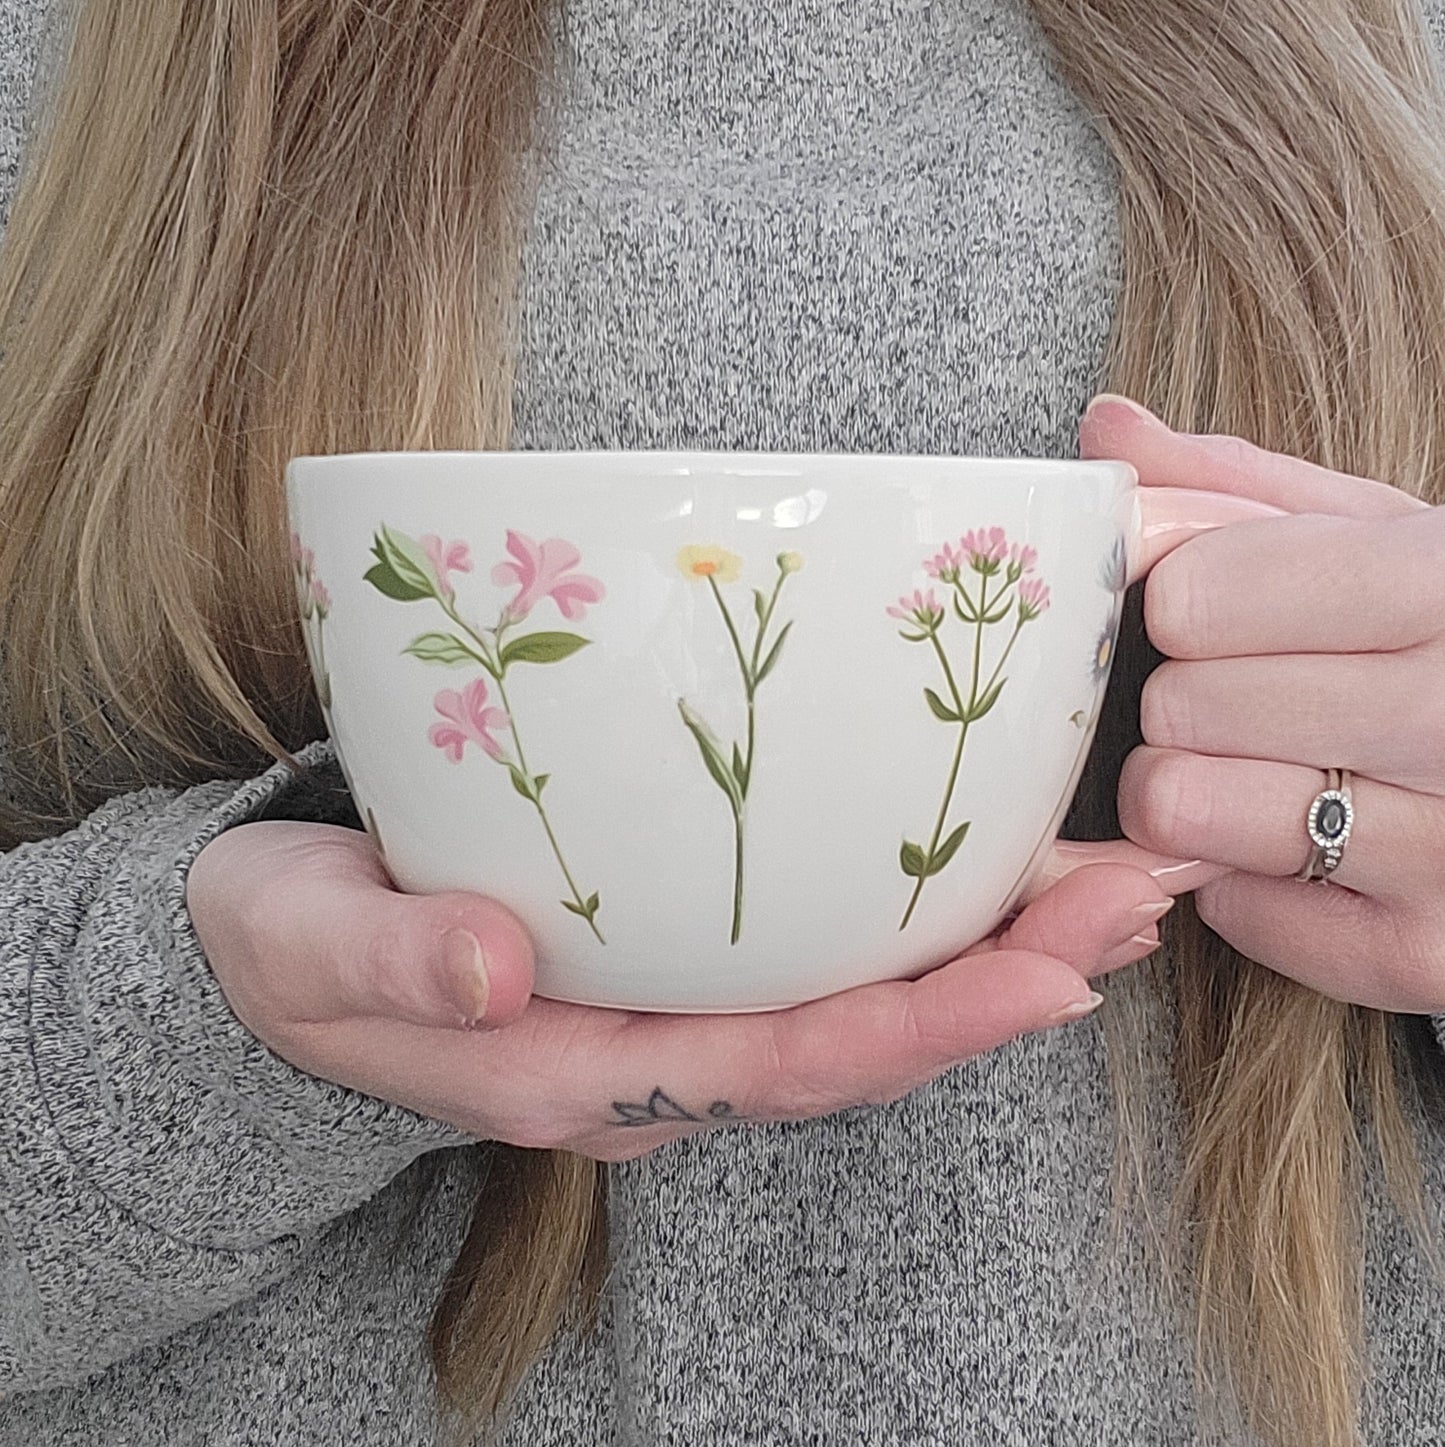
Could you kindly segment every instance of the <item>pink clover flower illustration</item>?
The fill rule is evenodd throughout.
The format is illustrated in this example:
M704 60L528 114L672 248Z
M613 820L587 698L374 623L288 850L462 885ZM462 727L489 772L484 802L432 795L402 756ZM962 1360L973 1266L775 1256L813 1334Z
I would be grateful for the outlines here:
M1026 622L1038 617L1048 608L1050 600L1050 589L1040 579L1032 578L1021 581L1018 586L1019 614L1021 622Z

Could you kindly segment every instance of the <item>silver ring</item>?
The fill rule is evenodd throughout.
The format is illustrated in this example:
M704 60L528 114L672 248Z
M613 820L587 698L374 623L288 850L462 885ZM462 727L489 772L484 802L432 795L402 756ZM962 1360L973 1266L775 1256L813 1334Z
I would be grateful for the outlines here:
M1312 844L1310 857L1296 878L1304 881L1330 882L1330 877L1338 867L1351 834L1354 820L1350 770L1328 769L1326 788L1315 797L1310 806L1305 827Z

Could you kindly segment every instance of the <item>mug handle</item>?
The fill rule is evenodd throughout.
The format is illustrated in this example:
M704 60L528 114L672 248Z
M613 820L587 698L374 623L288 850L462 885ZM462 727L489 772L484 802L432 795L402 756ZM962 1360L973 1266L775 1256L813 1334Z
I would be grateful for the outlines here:
M1138 582L1167 555L1192 538L1230 524L1288 515L1286 510L1245 497L1196 489L1139 486L1135 491L1135 512L1130 533L1128 583ZM1092 842L1054 840L1029 886L1019 895L1015 909L1031 901L1076 868L1103 862L1121 863L1145 870L1172 895L1187 893L1229 872L1227 867L1196 860L1182 860L1144 850L1126 839Z

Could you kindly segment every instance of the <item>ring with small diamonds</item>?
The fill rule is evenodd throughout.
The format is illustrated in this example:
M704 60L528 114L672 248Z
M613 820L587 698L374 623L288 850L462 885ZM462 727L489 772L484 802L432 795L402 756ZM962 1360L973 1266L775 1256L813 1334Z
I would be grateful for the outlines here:
M1354 817L1350 770L1327 769L1327 786L1311 802L1305 826L1313 847L1309 858L1297 877L1304 881L1330 882L1330 877L1339 866L1352 829Z

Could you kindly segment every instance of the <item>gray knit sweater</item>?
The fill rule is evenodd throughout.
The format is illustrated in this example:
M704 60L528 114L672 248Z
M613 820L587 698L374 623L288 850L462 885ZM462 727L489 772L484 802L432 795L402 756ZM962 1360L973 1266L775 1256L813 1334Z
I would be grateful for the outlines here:
M1024 0L573 0L567 109L529 250L525 350L517 397L520 446L804 448L1068 454L1098 374L1121 269L1112 160L1049 62ZM0 857L0 1445L409 1447L434 1441L436 1419L422 1330L461 1238L485 1150L449 1128L301 1073L266 1050L231 1014L196 944L182 896L187 865L216 832L257 815L344 814L344 795L329 765L303 787L278 770L252 782L119 797L68 835ZM1114 1255L1106 1232L1112 1117L1096 1020L1020 1040L887 1107L703 1136L612 1170L614 1270L595 1339L560 1338L523 1387L507 1447L992 1444L1097 1447L1251 1440L1203 1426L1192 1402L1187 1303L1169 1304L1137 1234ZM1371 1175L1368 1202L1369 1443L1397 1447L1445 1442L1445 1291L1429 1277ZM8 196L20 154L42 20L33 0L0 0L0 180ZM1423 1107L1416 1118L1433 1203L1445 1202L1445 1117ZM1161 1016L1143 1048L1164 1122L1173 1121ZM1418 1068L1445 1072L1432 1038Z

